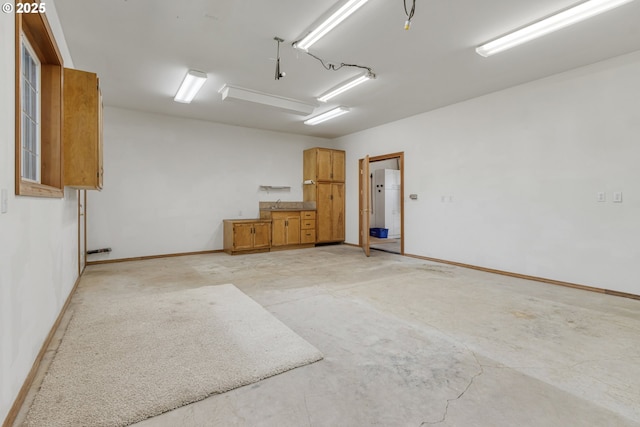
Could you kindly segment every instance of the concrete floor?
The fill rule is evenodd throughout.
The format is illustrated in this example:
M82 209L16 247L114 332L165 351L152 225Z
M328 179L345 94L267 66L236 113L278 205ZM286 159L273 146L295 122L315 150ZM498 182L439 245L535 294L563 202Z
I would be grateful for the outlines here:
M92 266L87 268L68 314L85 299L145 293L232 282L292 329L323 352L323 360L138 423L137 427L212 426L545 426L640 426L640 301L582 291L422 261L377 251L366 259L358 248L343 245L242 256L213 254Z
M401 254L401 238L378 238L370 236L370 248L375 250L379 250L392 253Z

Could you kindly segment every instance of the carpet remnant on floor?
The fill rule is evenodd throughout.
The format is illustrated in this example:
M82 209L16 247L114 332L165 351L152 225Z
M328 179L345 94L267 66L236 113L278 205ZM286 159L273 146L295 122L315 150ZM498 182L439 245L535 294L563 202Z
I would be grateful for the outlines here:
M126 426L188 404L323 359L320 352L233 285L227 284L172 292L132 296L110 301L84 300L77 306L60 345L27 416L26 426Z

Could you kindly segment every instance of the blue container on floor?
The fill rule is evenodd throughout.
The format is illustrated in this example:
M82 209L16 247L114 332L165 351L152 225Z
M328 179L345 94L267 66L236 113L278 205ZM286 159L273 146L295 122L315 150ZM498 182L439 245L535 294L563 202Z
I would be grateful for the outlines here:
M388 236L388 229L384 228L370 228L370 236L376 237L379 238L387 238Z

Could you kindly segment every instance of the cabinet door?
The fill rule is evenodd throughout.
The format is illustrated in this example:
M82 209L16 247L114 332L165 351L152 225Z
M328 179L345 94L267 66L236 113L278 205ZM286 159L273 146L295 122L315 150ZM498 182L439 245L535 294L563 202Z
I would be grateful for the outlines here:
M345 151L332 151L332 174L331 181L344 182L345 180Z
M332 150L326 149L317 149L317 181L328 181L332 180Z
M63 110L64 115L63 130L64 185L84 189L102 189L102 104L97 75L89 72L65 68L64 75Z
M317 223L317 242L325 242L332 241L332 228L331 224L332 220L332 211L331 200L332 184L328 183L317 183L317 202L316 207L317 209L316 213Z
M98 189L103 189L103 175L104 171L103 162L103 107L102 94L99 88L98 89L98 138L97 154L98 160L98 184L97 182Z
M330 185L332 190L331 199L331 236L332 240L344 240L345 236L345 226L344 207L345 203L344 192L344 184L340 183L335 183Z
M271 233L271 225L268 223L254 223L253 226L254 230L253 234L254 238L253 244L254 248L258 249L259 248L270 247Z
M272 212L272 246L281 246L287 244L286 227L287 215L281 212Z
M295 214L297 215L292 215L288 217L287 222L287 244L300 244L300 214Z
M241 224L233 224L233 250L244 250L253 248L253 223L243 223Z

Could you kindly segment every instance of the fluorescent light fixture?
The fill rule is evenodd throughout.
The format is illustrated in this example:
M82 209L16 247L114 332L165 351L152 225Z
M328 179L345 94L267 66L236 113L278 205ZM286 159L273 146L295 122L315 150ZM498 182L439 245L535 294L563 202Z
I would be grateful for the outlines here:
M316 99L321 102L326 102L330 99L367 81L376 77L372 72L366 72L365 74L361 74L351 79L350 79L331 89Z
M195 70L188 70L188 71L179 89L174 98L174 101L182 103L190 103L207 80L207 74L203 72Z
M302 39L294 44L294 47L306 50L312 45L334 28L349 16L365 4L369 0L349 0L341 7Z
M225 84L219 91L222 96L222 100L237 100L255 103L265 105L296 114L303 115L308 115L312 113L317 106L297 100L269 94L253 90Z
M349 112L351 112L349 108L341 106L335 108L314 117L304 121L304 124L309 125L316 125L323 122L340 116Z
M627 3L634 0L589 0L575 6L522 28L504 36L482 45L476 48L476 52L480 55L486 57L508 49L563 28L579 22Z

